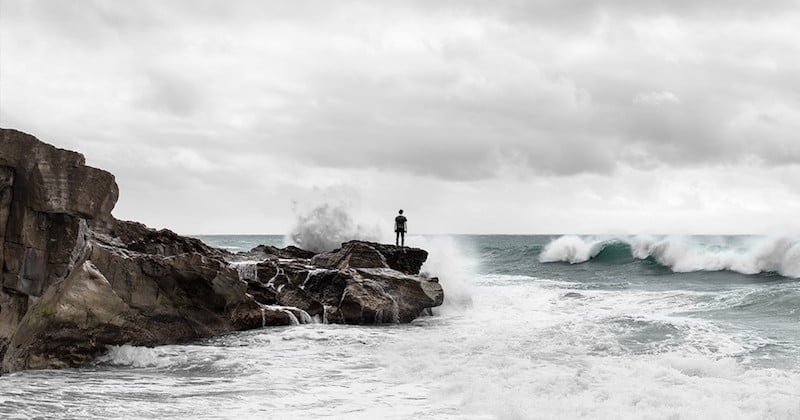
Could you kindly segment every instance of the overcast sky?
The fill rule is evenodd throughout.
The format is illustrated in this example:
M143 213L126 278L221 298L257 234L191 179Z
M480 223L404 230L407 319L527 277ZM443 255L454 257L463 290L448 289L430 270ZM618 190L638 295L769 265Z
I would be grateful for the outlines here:
M346 207L357 223L391 230L396 209L405 208L411 233L799 233L800 225L800 2L779 0L461 1L48 1L0 0L0 126L26 131L56 146L83 152L89 164L115 173L121 192L114 216L187 233L287 233L298 215L323 202Z

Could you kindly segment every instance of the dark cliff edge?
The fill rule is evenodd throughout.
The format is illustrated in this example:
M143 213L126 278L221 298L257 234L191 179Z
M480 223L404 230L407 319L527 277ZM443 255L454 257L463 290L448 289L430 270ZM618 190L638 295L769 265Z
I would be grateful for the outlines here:
M329 322L359 324L408 322L442 303L443 291L437 279L418 274L428 254L423 250L356 241L344 243L340 249L319 255L294 247L280 249L263 245L245 254L235 255L167 230L153 230L139 223L116 220L111 214L119 193L113 174L86 165L82 154L53 147L28 134L13 129L0 129L0 373L28 369L76 367L83 365L106 352L109 346L127 344L148 346L181 343L240 330L308 322Z

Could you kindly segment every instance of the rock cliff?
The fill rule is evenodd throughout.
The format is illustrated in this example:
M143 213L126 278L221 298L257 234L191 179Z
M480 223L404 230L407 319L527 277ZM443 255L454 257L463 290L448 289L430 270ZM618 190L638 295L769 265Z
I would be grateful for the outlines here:
M3 372L25 369L70 367L84 364L106 351L108 345L151 345L179 343L233 331L317 320L352 324L408 322L442 302L443 293L437 279L417 275L428 254L423 250L360 242L346 242L339 250L319 255L294 247L280 249L263 245L246 254L234 255L167 230L154 231L139 223L116 220L111 214L119 193L113 174L86 165L83 155L53 147L17 130L0 129L0 357Z

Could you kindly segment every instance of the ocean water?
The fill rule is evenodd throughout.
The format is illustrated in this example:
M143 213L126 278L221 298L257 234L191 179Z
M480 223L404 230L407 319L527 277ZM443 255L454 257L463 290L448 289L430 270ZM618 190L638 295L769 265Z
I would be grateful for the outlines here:
M800 419L800 239L795 237L655 237L495 236L411 236L407 244L428 249L431 255L423 269L440 276L446 295L445 304L429 316L406 325L352 326L313 324L246 331L186 345L149 348L121 346L86 368L57 371L29 371L0 376L0 418L214 418L565 419ZM245 251L260 243L282 246L282 236L202 236L208 244Z

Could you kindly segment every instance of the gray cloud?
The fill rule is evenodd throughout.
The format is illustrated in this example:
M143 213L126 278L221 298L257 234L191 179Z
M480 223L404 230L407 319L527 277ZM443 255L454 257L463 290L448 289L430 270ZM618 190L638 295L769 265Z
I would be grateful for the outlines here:
M357 1L213 1L61 2L0 0L0 122L82 151L138 191L197 188L210 194L238 181L237 192L280 187L282 192L328 183L360 183L365 173L474 185L515 177L530 181L599 175L610 179L631 167L642 171L746 165L793 167L800 164L800 146L795 139L800 125L800 46L795 29L800 25L800 7L793 1L521 1L419 1L384 3Z
M190 81L190 76L174 74L162 71L150 71L146 73L147 83L143 90L140 103L143 108L156 112L162 112L179 116L189 117L206 104L202 103L204 99L199 88Z

